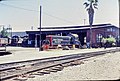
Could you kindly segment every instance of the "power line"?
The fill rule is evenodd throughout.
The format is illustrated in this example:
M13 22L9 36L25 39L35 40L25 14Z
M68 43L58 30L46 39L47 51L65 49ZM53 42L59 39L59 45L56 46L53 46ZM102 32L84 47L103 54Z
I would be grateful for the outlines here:
M64 19L62 18L57 17L49 14L45 12L43 12L45 15L55 18L59 20L61 20L69 23L76 24L72 22Z
M41 11L29 9L24 8L11 5L0 3L2 5L10 7L19 9L23 10L36 12L40 12ZM55 16L49 14L45 12L43 12L44 14L53 18L63 21L65 21L65 22L74 24L76 24L72 22L62 18Z
M11 5L0 3L2 5L14 8L20 9L24 10L29 11L39 12L40 11L29 9L24 8Z

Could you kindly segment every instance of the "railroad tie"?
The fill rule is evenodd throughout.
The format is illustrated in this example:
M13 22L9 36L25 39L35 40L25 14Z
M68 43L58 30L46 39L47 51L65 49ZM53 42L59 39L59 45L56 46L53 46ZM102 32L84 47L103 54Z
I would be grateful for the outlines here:
M35 76L31 74L30 75L29 73L28 78L35 78Z
M63 68L54 67L50 69L54 70L59 71L63 70Z
M54 70L50 68L46 69L43 71L50 72L57 72L57 70Z
M50 71L48 70L42 70L37 73L46 74L50 74Z
M72 66L71 65L71 63L70 62L69 63L65 63L61 65L64 67Z
M36 72L31 74L32 75L37 75L41 76L45 74L44 73Z
M50 72L57 72L58 70L50 68Z
M71 63L72 66L77 65L84 64L84 62L79 60L76 60L72 62Z
M21 81L26 81L28 79L24 78L15 78L12 80Z
M13 79L13 80L22 81L26 81L28 78L27 79L26 75L19 75L19 76Z

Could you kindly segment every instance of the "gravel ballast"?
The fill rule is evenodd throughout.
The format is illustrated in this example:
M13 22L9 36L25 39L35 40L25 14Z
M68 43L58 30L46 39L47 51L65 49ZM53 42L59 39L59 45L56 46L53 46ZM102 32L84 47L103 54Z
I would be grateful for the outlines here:
M80 65L74 66L66 67L61 71L60 71L53 73L47 74L43 76L36 76L36 77L32 79L28 79L27 81L71 81L86 80L115 80L120 79L120 52L115 52L117 53L111 53L101 56L93 57L82 61L85 63Z

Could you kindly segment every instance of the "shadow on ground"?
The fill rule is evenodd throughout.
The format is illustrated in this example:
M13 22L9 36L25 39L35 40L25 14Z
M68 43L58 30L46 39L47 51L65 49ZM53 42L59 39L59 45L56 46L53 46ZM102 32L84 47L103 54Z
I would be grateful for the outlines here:
M5 51L0 51L0 56L2 56L12 54L11 52Z

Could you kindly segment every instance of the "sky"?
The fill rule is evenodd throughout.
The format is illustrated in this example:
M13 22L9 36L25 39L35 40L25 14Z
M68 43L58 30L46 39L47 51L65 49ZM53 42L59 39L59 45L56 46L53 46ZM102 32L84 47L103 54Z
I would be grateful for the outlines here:
M0 2L0 29L2 29L3 25L6 27L12 27L13 31L20 31L35 30L39 27L40 19L40 13L39 15L40 8L40 4L42 7L42 27L52 27L69 26L76 26L80 25L80 26L84 25L88 25L88 15L86 10L85 9L85 5L84 7L83 3L88 0L6 0ZM119 13L118 0L98 0L98 8L99 9L95 10L95 15L93 24L105 24L109 23L114 25L116 26L120 26L118 25L119 17Z

